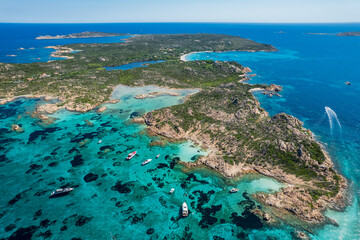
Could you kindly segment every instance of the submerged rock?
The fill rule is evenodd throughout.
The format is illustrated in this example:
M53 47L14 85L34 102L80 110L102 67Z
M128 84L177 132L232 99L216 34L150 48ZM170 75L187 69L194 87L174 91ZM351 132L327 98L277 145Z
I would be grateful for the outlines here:
M24 228L20 228L15 231L8 239L9 240L31 240L33 236L33 234L40 228L37 226L31 225L33 226L31 226Z
M308 234L301 231L295 231L290 234L292 235L294 239L299 240L310 240L310 236Z
M92 217L80 216L79 216L75 224L75 226L82 226L92 220Z
M89 126L93 126L94 124L90 121L86 119L87 120L84 120L86 125Z
M97 180L98 176L99 175L92 173L90 173L84 176L84 181L88 183L88 182L92 182Z
M99 113L103 112L108 108L104 106L102 107L101 107L95 112Z
M8 224L10 225L6 226L4 230L7 232L12 231L15 227L16 229L16 225L14 224Z
M15 124L12 124L11 126L11 130L19 133L24 131L23 128L22 129L19 125Z
M83 164L84 162L84 158L83 160L82 155L76 155L72 161L70 161L70 162L73 168L74 167L75 167Z
M23 197L23 193L20 193L16 194L16 196L8 202L8 205L13 205Z
M35 220L42 215L42 210L41 209L36 212L35 213L33 219Z
M116 191L118 191L120 193L130 193L132 191L130 187L132 187L135 185L131 182L129 182L122 184L122 181L119 181L115 184L116 185L111 187L111 190Z

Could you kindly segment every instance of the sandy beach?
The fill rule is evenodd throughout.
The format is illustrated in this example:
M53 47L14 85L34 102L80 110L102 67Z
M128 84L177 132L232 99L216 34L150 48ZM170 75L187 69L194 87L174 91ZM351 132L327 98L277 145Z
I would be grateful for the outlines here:
M193 54L197 53L212 52L210 51L199 51L197 52L192 52L185 54L181 55L180 58L181 61L186 61L184 62L188 61L190 61L186 59L187 56Z
M192 53L185 54L180 56L180 60L182 61L186 61L184 62L189 61L185 58L189 55L194 53L196 52L192 52Z

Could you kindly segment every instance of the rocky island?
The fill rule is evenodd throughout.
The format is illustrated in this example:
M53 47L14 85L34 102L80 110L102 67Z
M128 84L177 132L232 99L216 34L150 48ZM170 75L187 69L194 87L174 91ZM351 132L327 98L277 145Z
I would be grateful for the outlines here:
M335 35L340 36L360 36L360 31L355 31L353 32L344 32L338 33Z
M199 92L188 97L183 104L152 111L143 115L143 121L147 125L149 134L161 136L171 141L191 140L208 150L209 154L201 158L195 163L185 163L189 168L206 166L229 178L250 173L255 173L272 177L287 184L281 191L273 194L258 193L252 196L267 207L267 213L258 213L263 215L283 218L294 216L306 222L320 223L326 220L322 212L327 208L340 208L344 206L344 191L346 187L345 179L336 172L331 161L319 143L315 141L310 130L305 129L300 121L294 117L283 113L270 117L251 93L255 89L264 89L277 92L281 91L281 86L251 85L243 83L248 69L235 62L196 61L189 62L181 61L180 57L191 52L206 51L277 51L273 46L234 36L214 34L160 34L158 35L141 35L128 38L125 42L101 44L73 44L62 47L73 49L80 49L79 53L63 52L72 57L65 60L42 63L20 64L0 64L0 95L3 104L19 96L45 96L58 98L60 102L50 103L39 107L37 111L41 114L51 113L62 107L72 111L86 112L110 100L110 96L114 87L120 84L131 86L154 85L171 88L200 88ZM165 62L150 65L146 68L136 68L124 71L107 71L103 66L115 66L135 62L164 60Z
M126 35L127 34L119 33L106 33L102 32L86 31L87 32L69 34L67 35L63 35L49 36L51 35L39 36L35 38L38 40L44 40L59 39L63 39L82 38L89 38L106 37L110 37Z
M313 35L331 35L343 37L346 36L360 36L360 31L354 31L352 32L347 32L331 33L308 33L306 34Z

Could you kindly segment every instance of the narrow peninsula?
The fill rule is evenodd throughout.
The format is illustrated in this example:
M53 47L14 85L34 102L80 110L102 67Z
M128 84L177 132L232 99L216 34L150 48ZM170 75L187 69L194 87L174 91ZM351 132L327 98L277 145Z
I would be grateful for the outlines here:
M249 70L236 62L192 61L182 61L180 57L191 52L208 51L277 51L273 46L234 36L214 34L161 34L157 35L139 35L128 38L125 42L98 44L75 44L57 47L59 49L77 49L81 52L59 51L56 56L66 55L68 59L43 63L17 64L0 63L0 96L3 104L20 96L58 98L59 102L52 102L38 108L34 116L44 116L61 108L65 108L71 111L85 112L111 100L110 96L114 87L118 85L137 86L154 85L171 88L199 88L199 92L188 97L183 104L156 110L145 114L142 121L146 124L149 134L160 136L171 141L191 140L208 150L209 154L200 158L197 162L185 164L190 168L206 166L229 178L250 173L256 173L272 177L287 184L281 191L273 194L258 193L252 196L267 207L263 210L275 218L288 216L297 217L307 222L320 223L326 220L322 212L327 208L340 208L344 206L345 179L337 173L331 161L320 145L314 140L312 132L304 128L302 122L292 116L282 113L271 116L261 107L251 92L257 89L280 89L262 85L251 85L243 83ZM108 71L103 67L112 67L135 62L153 61L164 60L165 62L151 64L145 68L136 68L124 71L120 70ZM74 36L96 36L96 34L79 34ZM62 38L68 38L72 35L67 35Z
M60 39L64 39L83 38L88 38L107 37L112 37L126 35L122 33L106 33L102 32L86 31L87 32L69 34L67 35L63 35L49 36L51 35L39 36L35 38L38 40L43 40Z

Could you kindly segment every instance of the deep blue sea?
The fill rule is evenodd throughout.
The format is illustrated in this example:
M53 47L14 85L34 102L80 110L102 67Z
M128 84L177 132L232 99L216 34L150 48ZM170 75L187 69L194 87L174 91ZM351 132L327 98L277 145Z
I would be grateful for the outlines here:
M130 118L161 107L177 104L192 90L181 91L179 96L163 96L151 99L133 99L136 94L154 91L157 87L137 88L118 87L112 97L121 101L116 104L109 104L106 112L78 114L62 111L55 113L55 123L45 127L28 113L44 101L37 99L22 99L0 106L0 191L4 193L0 198L0 238L30 236L34 239L110 239L110 233L119 239L292 239L293 227L283 223L277 226L264 226L249 212L255 203L248 195L259 190L269 192L277 190L283 185L271 179L250 176L240 179L226 179L208 170L202 169L190 172L183 168L177 161L194 161L198 155L207 153L191 143L156 145L150 143L158 139L146 135L143 126L130 123ZM280 51L269 53L247 53L239 52L217 53L199 53L188 56L187 60L208 59L227 61L236 61L251 68L256 75L249 83L276 83L284 87L280 97L269 97L260 93L254 93L262 105L271 115L281 112L291 114L303 121L306 127L312 130L323 144L339 170L349 180L350 204L343 212L327 211L326 215L336 220L340 226L326 225L315 229L310 235L312 239L360 239L360 66L360 37L339 37L332 35L310 35L306 33L334 33L348 31L360 31L360 24L220 24L178 23L135 23L131 24L0 24L0 62L19 63L38 61L48 61L51 50L44 46L73 43L112 42L121 41L120 37L110 38L47 40L34 40L37 36L75 33L85 31L119 32L134 34L161 33L222 33L240 36L275 46ZM70 195L55 199L48 199L50 191L63 186L71 186L76 188ZM184 200L188 203L191 214L187 219L179 219L179 207ZM332 129L325 109L326 105L335 112L340 124L332 117ZM20 124L25 131L19 134L9 131L12 123ZM127 153L136 149L140 154L130 161L123 161ZM234 186L241 190L232 196L226 192ZM154 158L150 164L141 168L141 162L147 158ZM170 188L175 188L174 194L168 195ZM160 158L154 159L159 152ZM347 80L353 85L346 85Z

